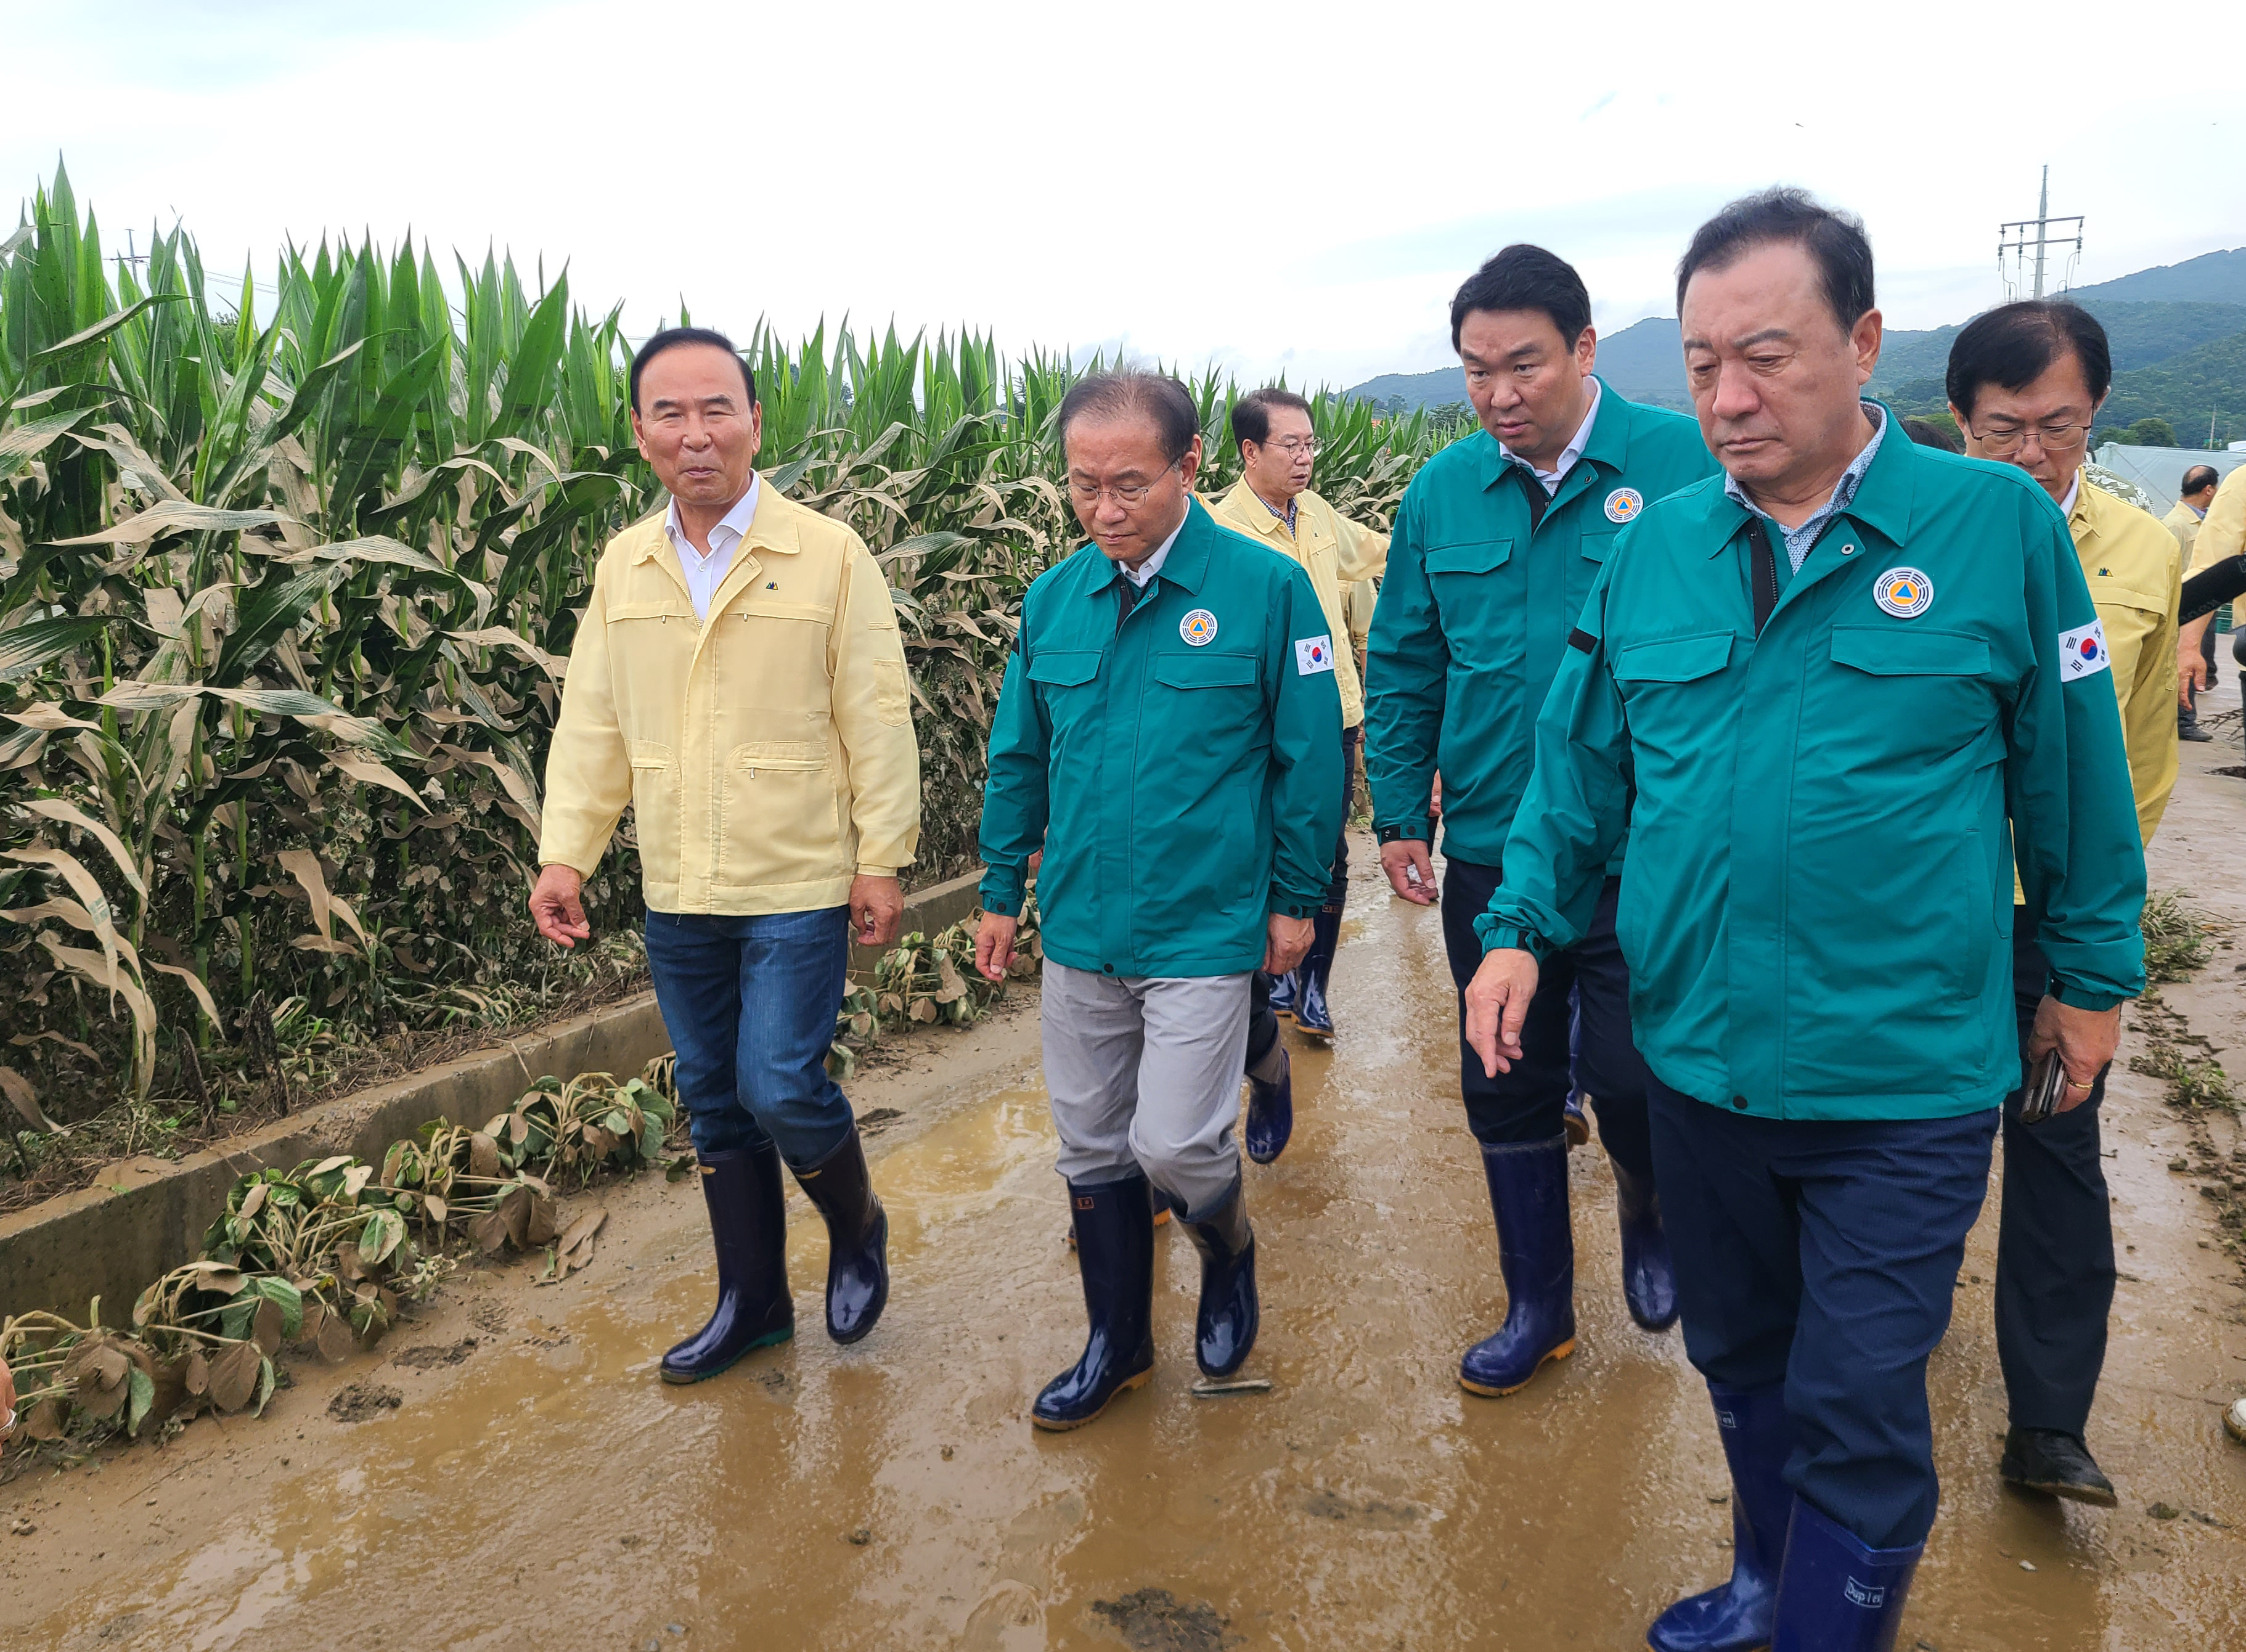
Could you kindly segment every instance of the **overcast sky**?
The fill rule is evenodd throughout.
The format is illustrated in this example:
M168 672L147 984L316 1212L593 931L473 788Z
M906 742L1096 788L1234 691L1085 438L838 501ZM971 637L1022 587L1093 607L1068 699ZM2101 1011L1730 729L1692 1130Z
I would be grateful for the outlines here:
M588 309L622 301L635 336L688 302L696 320L745 333L761 314L791 334L828 319L990 330L1004 348L1101 348L1331 384L1451 364L1446 305L1463 274L1508 240L1539 240L1582 269L1603 330L1672 309L1670 272L1695 222L1727 198L1775 180L1800 184L1867 218L1890 326L1935 326L1998 301L1997 225L2033 214L2039 166L2052 166L2052 211L2088 216L2079 284L2246 242L2246 5L2141 0L2127 7L1615 3L1524 6L1289 0L1138 5L803 3L786 7L389 0L378 7L191 0L71 6L0 0L8 44L0 185L26 199L62 153L109 241L177 214L220 269L332 232L417 235L479 257L488 242L562 266Z

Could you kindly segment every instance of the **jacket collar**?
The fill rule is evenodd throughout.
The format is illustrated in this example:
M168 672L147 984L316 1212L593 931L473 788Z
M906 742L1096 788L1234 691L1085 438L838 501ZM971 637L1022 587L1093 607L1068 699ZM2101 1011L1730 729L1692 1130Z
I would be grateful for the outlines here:
M1249 533L1253 536L1280 540L1286 538L1287 526L1284 519L1274 513L1243 477L1220 500L1238 521L1251 525L1245 529L1235 529ZM1296 498L1297 534L1303 527L1303 501L1311 496L1310 489Z
M758 569L755 553L767 552L790 555L800 554L800 547L792 504L782 497L770 477L760 472L756 508L747 531L735 548L734 556L711 599L711 613L719 612L732 597L738 587ZM666 528L670 507L668 501L664 511L647 520L648 534L633 559L636 563L658 560L684 593L687 588L684 572Z
M1211 551L1221 530L1200 500L1188 494L1187 517L1177 532L1157 577L1197 595L1207 574ZM1104 590L1123 578L1120 564L1106 557L1095 542L1087 541L1081 551L1099 560L1100 574L1090 581L1092 591Z
M1908 534L1917 466L1926 457L1905 435L1892 408L1880 403L1888 422L1882 438L1851 500L1838 513L1875 531L1900 547ZM1709 485L1711 534L1705 554L1712 558L1725 549L1752 513L1724 490L1720 476Z
M1624 470L1629 446L1631 404L1620 396L1600 375L1592 375L1599 386L1599 402L1589 434L1581 455L1562 481L1552 501L1555 507L1565 497L1586 486L1576 476L1587 461L1612 472ZM1467 440L1474 445L1483 489L1494 486L1514 464L1485 427Z

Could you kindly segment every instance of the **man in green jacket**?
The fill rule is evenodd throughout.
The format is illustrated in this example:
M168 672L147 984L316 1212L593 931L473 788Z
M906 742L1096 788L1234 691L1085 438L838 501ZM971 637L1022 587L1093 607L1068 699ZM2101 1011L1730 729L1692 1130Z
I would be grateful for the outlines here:
M1124 371L1086 377L1065 398L1058 418L1073 506L1093 543L1041 575L1027 594L991 736L980 845L986 865L977 964L992 980L1010 963L1030 858L1040 850L1043 1054L1091 1328L1082 1357L1037 1397L1032 1420L1052 1430L1078 1427L1152 1374L1152 1189L1184 1225L1202 1258L1195 1357L1210 1377L1235 1372L1251 1349L1260 1315L1235 1134L1253 971L1284 974L1308 951L1341 820L1341 717L1334 638L1310 575L1292 559L1220 527L1191 494L1202 452L1194 400L1169 377Z
M1871 251L1860 223L1789 189L1735 201L1698 231L1678 269L1683 349L1701 427L1726 473L1648 507L1605 566L1538 724L1535 772L1504 851L1505 878L1480 927L1489 953L1467 995L1469 1036L1493 1072L1517 1059L1543 960L1586 931L1613 853L1629 833L1620 916L1688 1356L1708 1380L1734 1485L1734 1570L1729 1583L1671 1606L1648 1635L1660 1652L1874 1652L1894 1645L1903 1600L1937 1507L1925 1364L1947 1325L1964 1241L1984 1199L1998 1105L2021 1078L2011 1002L2012 859L2051 976L2027 1054L2063 1064L2060 1108L2080 1105L2117 1044L2120 1003L2141 990L2143 861L2104 638L2062 515L2025 472L1911 444L1884 408L1858 399L1880 352Z
M1473 926L1499 882L1501 852L1532 769L1534 723L1595 577L1623 528L1652 500L1709 475L1715 466L1691 418L1629 402L1593 376L1596 343L1587 289L1573 268L1544 248L1518 244L1501 250L1461 287L1452 305L1453 338L1483 432L1441 451L1419 471L1400 506L1368 650L1367 761L1384 869L1399 896L1422 905L1438 899L1430 853L1432 790L1439 771L1446 867L1440 892L1445 941L1456 984L1462 990L1481 961ZM1460 1071L1469 1127L1480 1147L1497 1229L1508 1307L1503 1326L1464 1354L1458 1379L1472 1393L1508 1394L1574 1347L1573 1260L1567 1170L1569 1100L1576 1088L1591 1096L1616 1183L1627 1306L1642 1327L1660 1331L1675 1320L1675 1295L1647 1135L1644 1065L1632 1044L1629 979L1612 927L1618 879L1608 877L1589 931L1552 962L1552 983L1522 1033L1526 1056L1510 1072L1490 1078L1461 1038Z

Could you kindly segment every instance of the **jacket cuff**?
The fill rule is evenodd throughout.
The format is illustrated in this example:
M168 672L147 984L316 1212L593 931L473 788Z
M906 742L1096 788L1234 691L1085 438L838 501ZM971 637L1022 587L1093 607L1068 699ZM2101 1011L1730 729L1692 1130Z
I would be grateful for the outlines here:
M1025 880L1023 868L993 863L987 866L978 892L983 909L995 915L1016 918L1021 910Z
M894 879L897 877L900 870L897 867L861 862L856 867L856 876Z
M1475 920L1475 932L1485 953L1503 949L1518 949L1528 952L1542 963L1552 950L1544 939L1533 931L1485 914Z
M1401 824L1382 825L1376 826L1377 841L1383 845L1394 841L1404 840L1432 842L1433 825L1431 818Z
M2049 989L2050 994L2056 1001L2071 1008L2091 1011L2103 1011L2113 1009L2125 1001L2123 997L2105 992L2069 983L2054 978Z
M1272 914L1293 919L1304 920L1314 918L1323 907L1324 895L1304 901L1280 894L1275 892L1269 909Z

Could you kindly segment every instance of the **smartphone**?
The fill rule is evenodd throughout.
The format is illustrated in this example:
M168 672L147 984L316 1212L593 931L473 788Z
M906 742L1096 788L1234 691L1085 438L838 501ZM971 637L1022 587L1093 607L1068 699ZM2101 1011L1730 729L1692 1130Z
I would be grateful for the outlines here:
M2033 1063L2028 1073L2017 1119L2020 1124L2032 1125L2044 1122L2053 1115L2067 1080L2066 1070L2055 1046Z

